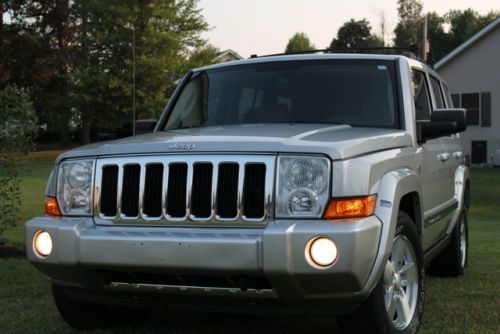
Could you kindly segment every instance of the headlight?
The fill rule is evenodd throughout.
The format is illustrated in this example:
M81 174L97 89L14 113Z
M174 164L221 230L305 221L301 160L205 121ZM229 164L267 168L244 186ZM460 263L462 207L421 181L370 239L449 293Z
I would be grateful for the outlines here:
M58 202L63 215L87 215L92 213L92 185L94 165L94 160L79 160L77 161L69 161L61 163L58 171L57 194Z
M278 162L278 178L276 196L277 210L276 214L278 218L295 217L321 217L329 197L330 169L330 162L327 158L319 157L312 157L280 156Z

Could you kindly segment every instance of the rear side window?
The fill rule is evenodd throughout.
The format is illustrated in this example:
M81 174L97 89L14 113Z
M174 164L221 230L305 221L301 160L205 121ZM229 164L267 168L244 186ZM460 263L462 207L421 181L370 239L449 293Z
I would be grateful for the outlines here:
M431 109L427 81L425 75L422 71L414 70L412 72L412 78L414 94L414 98L416 117L416 121L426 120L430 120Z
M433 92L435 98L436 108L440 109L445 108L445 104L442 92L440 86L439 81L435 78L431 76L431 85Z
M442 87L445 100L447 103L447 108L451 108L458 107L459 103L455 104L454 103L450 94L449 90L447 86L444 82L441 82Z

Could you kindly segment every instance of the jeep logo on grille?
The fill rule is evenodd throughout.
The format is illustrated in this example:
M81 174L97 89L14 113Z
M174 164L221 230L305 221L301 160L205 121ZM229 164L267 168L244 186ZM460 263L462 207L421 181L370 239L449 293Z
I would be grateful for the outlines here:
M181 151L185 150L189 151L194 149L196 147L195 144L189 143L176 143L168 146L168 149L174 151Z

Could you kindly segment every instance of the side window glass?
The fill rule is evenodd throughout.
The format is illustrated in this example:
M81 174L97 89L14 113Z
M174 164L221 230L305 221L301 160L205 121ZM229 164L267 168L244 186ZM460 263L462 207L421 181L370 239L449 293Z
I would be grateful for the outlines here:
M416 117L416 121L426 120L430 120L431 109L427 83L424 73L417 70L412 70L412 80L413 84L414 98Z
M445 108L445 106L443 96L440 88L439 81L435 78L431 76L431 85L433 92L435 100L436 108L439 109Z
M455 105L454 107L454 103L450 94L449 90L447 86L444 82L441 82L441 83L443 90L444 97L447 105L447 108L451 108L458 107L458 105Z

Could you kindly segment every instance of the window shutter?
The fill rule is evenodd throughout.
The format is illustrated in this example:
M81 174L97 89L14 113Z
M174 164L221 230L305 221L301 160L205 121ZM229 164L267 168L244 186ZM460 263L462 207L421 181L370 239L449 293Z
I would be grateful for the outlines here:
M481 93L481 127L490 127L491 125L491 93L489 92L483 92L485 93Z
M453 107L456 108L460 108L460 94L451 94L451 96L453 103Z

